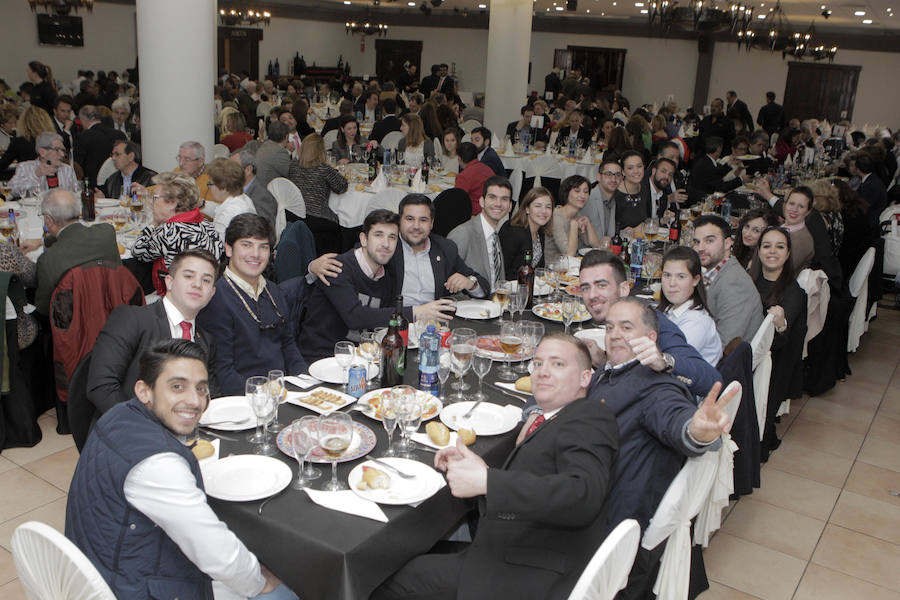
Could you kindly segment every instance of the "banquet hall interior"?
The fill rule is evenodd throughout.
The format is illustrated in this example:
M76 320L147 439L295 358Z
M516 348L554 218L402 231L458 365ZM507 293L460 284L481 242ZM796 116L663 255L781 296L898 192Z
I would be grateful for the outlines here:
M246 198L264 163L240 150L279 142L297 170L328 169L338 182L287 177L299 206L268 189L276 201L270 221L280 236L298 222L310 235L302 270L273 258L274 271L320 286L304 265L325 252L352 252L375 209L403 212L397 205L407 192L436 198L461 187L464 216L442 230L438 211L434 230L449 238L478 212L491 172L467 189L461 181L470 164L462 147L473 141L482 167L486 138L512 196L510 218L532 190L548 189L552 205L571 201L557 195L571 177L584 178L594 202L608 157L623 166L631 153L643 157L646 198L662 163L673 164L674 218L648 209L647 223L677 237L657 239L690 246L688 215L721 214L740 239L746 211L765 210L781 232L779 217L790 222L786 200L817 179L875 204L859 187L882 172L865 166L871 155L884 162L881 208L848 267L839 253L804 265L821 274L820 343L799 337L804 353L793 366L807 380L784 397L768 459L758 457L767 410L752 414L757 482L732 495L702 556L709 587L699 600L900 599L900 203L900 18L895 0L765 0L674 2L667 0L350 0L5 0L0 8L6 52L0 53L1 129L11 159L8 105L22 137L22 113L38 106L34 73L47 75L72 109L72 125L53 130L73 158L79 156L77 122L102 117L118 137L93 168L76 167L78 192L96 187L97 218L119 226L134 219L111 186L122 154L150 172L142 190L199 159L207 209L196 211L220 245L213 258L232 256L222 208L237 198ZM23 523L37 521L66 532L66 507L80 451L65 424L65 403L57 399L35 414L39 443L0 445L0 599L26 598L13 558L12 533ZM22 250L27 261L48 233L37 204L22 205ZM134 274L148 299L166 286L154 270L165 257L155 256ZM604 249L644 225L616 221L595 234ZM731 172L703 189L690 178L704 159ZM131 247L141 230L128 224L117 237L123 265L139 256ZM6 161L1 171L3 197L15 197L16 162ZM874 267L860 286L851 276L871 244ZM760 133L768 165L751 175ZM323 145L320 164L311 167L304 146ZM845 253L858 233L841 224ZM347 124L370 142L348 143ZM676 160L662 158L666 142L676 142ZM392 165L396 179L384 183L381 163ZM115 75L110 88L96 86L100 73ZM232 170L238 172L235 192L223 191ZM44 158L40 138L37 149L17 163ZM52 382L54 364L33 363ZM589 250L572 219L578 250ZM408 177L397 159L406 147ZM185 156L196 143L205 159ZM579 148L579 122L590 138ZM477 326L459 317L450 328ZM385 116L397 123L377 134ZM9 393L8 371L2 374L4 397ZM96 117L92 103L109 107ZM51 345L49 332L34 343ZM840 273L829 281L827 264ZM136 169L124 181L137 183ZM420 463L435 455L419 452Z

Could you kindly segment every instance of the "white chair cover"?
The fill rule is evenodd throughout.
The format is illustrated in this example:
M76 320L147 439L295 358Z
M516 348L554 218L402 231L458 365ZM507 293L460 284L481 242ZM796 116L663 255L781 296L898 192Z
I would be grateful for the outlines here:
M464 142L471 142L471 134L469 133L465 133L460 141L461 143Z
M874 263L875 255L875 248L871 247L866 252L854 270L849 282L849 289L852 296L856 299L849 318L848 352L855 352L859 345L859 341L866 328L866 310L868 287L868 278Z
M215 144L213 147L213 152L214 158L228 158L231 153L227 146L223 144Z
M436 158L443 159L443 146L439 137L434 137L433 140L434 154Z
M512 186L512 198L514 206L518 203L524 179L524 174L521 168L518 167L511 172L509 180Z
M775 334L774 319L772 315L767 315L751 341L751 346L753 353L753 385L759 429L760 441L763 435L767 408L769 384L772 367L772 360L770 350Z
M535 175L534 187L538 187L542 186L541 177L553 177L560 178L562 173L559 163L554 156L543 155L535 158L533 162L533 167Z
M330 149L333 144L337 139L338 133L337 129L330 130L324 135L323 139L326 149Z
M267 187L267 189L276 200L277 204L276 223L275 222L276 236L276 240L279 239L281 234L286 226L286 217L285 210L289 210L300 218L306 218L306 209L302 194L293 182L285 178L278 177L271 180Z
M885 275L896 276L900 271L900 217L895 219L892 214L889 218L891 223L888 233L883 237L885 244L883 267L883 272ZM900 206L893 205L885 209L895 213L900 213ZM898 168L897 178L900 180L900 168Z
M640 539L640 527L635 519L625 519L605 539L586 567L569 596L567 600L610 600L626 585L628 576L632 567Z
M807 344L822 331L826 317L830 296L830 286L827 285L828 279L827 275L821 270L814 271L808 268L802 270L797 279L798 284L803 288L807 295L807 332L804 342L802 358L807 358Z
M549 155L551 154L551 150L556 144L560 131L556 130L551 132L546 148L546 154Z
M111 157L108 157L103 163L100 168L98 172L96 181L98 187L102 186L105 182L107 178L115 172L116 172L116 168Z
M721 518L722 512L729 502L729 497L734 491L733 469L734 465L734 452L739 448L728 432L721 435L722 445L718 452L718 462L716 476L708 496L701 509L694 524L694 543L700 545L704 548L708 546L710 537L721 525ZM736 386L739 390L726 406L725 411L733 423L742 398L742 390L739 382L733 381L721 394L725 394Z
M13 558L19 578L26 591L26 596L32 600L117 600L101 575L89 560L70 540L50 526L36 521L29 521L16 528L11 541Z
M463 122L460 126L462 130L468 134L471 134L472 130L482 125L478 120L470 119Z
M684 600L688 597L691 547L690 522L698 513L706 500L715 479L719 463L718 452L707 452L700 456L689 458L668 488L643 536L642 547L650 551L664 541L668 540L662 556L659 574L652 590L659 600Z
M474 103L474 93L470 91L457 91L457 94L464 105L468 106L472 106Z
M273 107L269 102L262 101L257 106L256 116L264 118L268 116L271 111Z
M398 131L392 131L385 135L382 139L381 146L389 149L395 151L399 142L403 137L402 133Z

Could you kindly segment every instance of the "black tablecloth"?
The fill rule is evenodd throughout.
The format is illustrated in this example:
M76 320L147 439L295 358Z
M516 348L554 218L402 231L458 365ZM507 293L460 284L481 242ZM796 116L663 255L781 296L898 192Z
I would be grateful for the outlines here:
M239 503L208 499L217 514L262 562L305 600L346 600L367 598L378 585L412 558L427 551L438 541L455 529L474 505L471 501L452 498L447 486L414 509L408 506L381 506L390 521L385 523L330 510L314 504L305 493L288 488L266 506L261 517L256 512L261 501ZM518 428L501 436L480 437L472 448L492 466L500 465L513 447ZM376 433L377 443L372 455L379 456L386 449L387 435L380 423L353 410L353 419L368 426ZM234 433L223 432L242 441L236 442L221 440L220 456L252 452L252 445L244 441L247 432ZM454 319L450 328L471 327L481 334L500 333L496 319L481 321ZM279 410L279 421L284 424L313 412L285 403ZM485 385L484 390L490 402L518 405L516 400ZM415 385L418 377L416 361L410 360L404 383ZM364 459L338 465L338 477L345 481L351 469ZM324 475L311 485L318 490L330 476L330 465L317 465ZM419 451L416 457L427 464L433 464L434 453ZM278 458L288 463L296 474L297 462L279 451ZM474 393L478 379L470 372L465 378L474 388L466 394ZM496 363L484 381L496 382ZM544 320L548 332L562 328ZM415 357L417 351L409 351L410 359ZM399 441L399 432L395 431L394 442ZM526 313L525 319L538 319Z

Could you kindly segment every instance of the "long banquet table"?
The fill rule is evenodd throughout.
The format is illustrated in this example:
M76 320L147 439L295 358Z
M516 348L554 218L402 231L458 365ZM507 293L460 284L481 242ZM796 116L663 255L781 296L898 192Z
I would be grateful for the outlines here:
M417 507L381 505L390 522L384 523L327 509L313 503L305 493L288 488L266 506L261 516L256 513L261 501L231 502L209 499L210 504L218 515L259 558L268 567L300 596L308 600L364 600L383 581L414 557L428 551L435 543L454 530L474 505L472 501L455 499L447 486ZM499 466L511 450L518 432L517 428L505 434L479 437L472 449L493 466ZM353 419L370 427L376 433L377 443L371 454L378 457L386 448L387 436L380 422L368 418L353 410ZM470 327L480 334L498 333L497 320L469 320L457 318L450 323L451 328ZM244 441L245 433L222 432L241 441L236 442L221 440L220 456L252 452L251 444ZM284 424L313 412L290 404L282 404L279 413L279 421ZM486 385L484 389L490 403L521 405L516 400ZM403 381L414 386L417 381L417 362L411 359ZM338 464L338 477L345 481L351 469L364 459ZM319 465L324 475L311 485L318 490L330 475L330 465ZM417 451L417 459L433 465L434 453ZM277 457L289 464L296 475L297 465L294 459L280 452ZM542 320L548 332L560 329L561 325ZM485 383L496 382L495 365L485 379ZM465 377L474 388L478 380L471 372ZM539 320L527 312L523 318ZM410 359L417 352L409 350ZM395 443L400 435L395 431Z

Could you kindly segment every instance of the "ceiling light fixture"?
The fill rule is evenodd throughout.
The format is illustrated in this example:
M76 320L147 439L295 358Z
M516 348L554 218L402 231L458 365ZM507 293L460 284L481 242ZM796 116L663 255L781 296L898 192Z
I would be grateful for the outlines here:
M863 19L862 22L864 24L871 24L873 23L872 19Z
M866 11L862 10L858 10L854 12L855 17L856 16L864 16L866 13Z
M271 14L268 10L261 11L255 10L239 10L231 9L227 11L224 9L219 9L219 15L220 21L227 26L250 25L263 24L267 26L270 24Z

